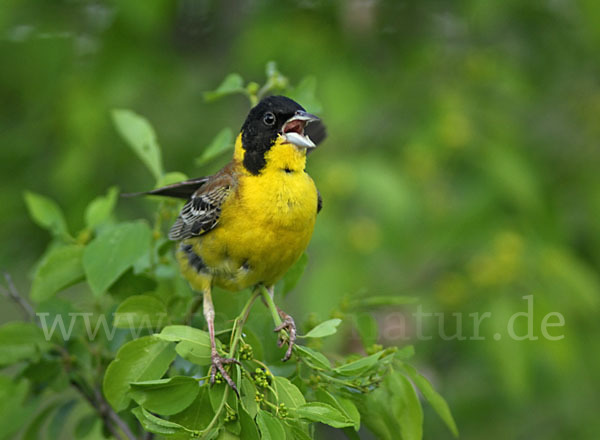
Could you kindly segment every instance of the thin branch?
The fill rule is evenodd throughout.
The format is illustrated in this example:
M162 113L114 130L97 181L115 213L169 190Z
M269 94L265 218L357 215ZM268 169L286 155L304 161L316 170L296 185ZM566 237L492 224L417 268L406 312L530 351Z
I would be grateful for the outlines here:
M137 436L134 435L129 426L110 406L102 394L99 389L89 390L71 376L70 383L97 412L102 419L104 424L110 433L118 440L123 440L122 432L128 440L137 440ZM9 299L15 302L23 311L30 321L36 321L36 315L33 308L25 298L21 296L15 285L9 273L4 272L4 278L6 282L7 288L0 286L0 292ZM64 346L56 345L65 361L65 367L68 374L71 367L70 355Z
M131 430L129 426L112 408L105 399L99 389L95 389L95 396L101 410L108 418L110 420L123 432L128 439L133 440L137 440L137 438Z
M99 390L97 389L93 391L88 390L73 378L71 378L70 383L81 395L96 411L102 420L104 425L111 434L118 440L125 440L121 433L122 432L128 440L137 440L137 438L126 423L118 416L106 401Z
M15 285L14 284L10 275L8 272L4 272L4 277L8 289L4 288L0 286L0 291L4 295L9 299L13 301L22 309L28 320L34 321L36 316L33 307L29 304L27 300L20 295Z
M102 409L98 405L94 397L89 394L78 382L71 378L70 383L88 402L96 411L102 420L104 425L111 434L118 440L123 440L123 438L116 427L110 421L106 413L103 413ZM135 437L132 438L135 439Z

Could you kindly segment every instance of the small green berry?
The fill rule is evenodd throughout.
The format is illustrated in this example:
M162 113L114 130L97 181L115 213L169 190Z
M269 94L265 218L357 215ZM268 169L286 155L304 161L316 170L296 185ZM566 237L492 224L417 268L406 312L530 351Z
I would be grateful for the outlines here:
M371 355L380 351L383 350L383 346L379 344L373 344L365 349L366 353L369 355Z
M263 369L257 368L256 367L255 371L252 376L254 381L257 386L261 388L265 388L268 387L271 381L272 376L270 372L262 370Z
M314 375L314 374L309 376L309 383L314 386L319 384L321 381L321 377L318 375Z
M237 420L237 415L235 411L231 408L228 405L226 409L227 412L224 419L225 423L232 422L236 420Z
M284 403L280 403L278 407L278 413L281 418L283 418L287 417L288 413L288 411Z
M249 360L253 359L253 349L251 345L244 343L243 343L240 348L240 356L242 360Z

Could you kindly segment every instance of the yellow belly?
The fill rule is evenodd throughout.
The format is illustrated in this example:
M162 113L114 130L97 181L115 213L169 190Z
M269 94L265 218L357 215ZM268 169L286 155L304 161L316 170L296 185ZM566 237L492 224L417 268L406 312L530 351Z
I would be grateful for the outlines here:
M226 289L236 291L261 283L269 286L278 281L305 250L313 233L317 210L317 190L311 178L302 169L288 174L281 169L267 170L258 176L246 175L240 176L238 189L223 205L218 226L204 236L186 240L183 244L191 244L195 253L203 260L206 270L200 273L189 264L189 260L180 250L178 257L184 275L195 289L202 290L210 283Z

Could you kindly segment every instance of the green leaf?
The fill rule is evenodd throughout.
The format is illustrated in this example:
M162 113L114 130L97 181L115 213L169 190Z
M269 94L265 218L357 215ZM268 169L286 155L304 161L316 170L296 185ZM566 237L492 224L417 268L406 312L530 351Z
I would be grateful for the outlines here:
M127 408L131 398L127 395L130 388L130 383L161 378L175 358L175 352L172 344L153 336L145 336L122 345L115 358L109 365L104 376L103 385L104 396L117 412Z
M402 360L407 360L413 357L415 353L414 346L412 345L408 345L396 351L395 356L397 359Z
M355 361L344 364L334 369L335 372L341 375L347 376L351 376L358 375L368 370L378 363L377 362L384 352L385 351L380 351L369 356L364 357Z
M21 372L21 376L29 380L32 387L40 389L48 387L66 378L64 371L64 367L59 360L46 357L40 357L39 361L33 361L29 360L27 367Z
M146 328L153 329L163 327L168 321L167 311L165 305L154 296L146 295L136 295L128 298L120 304L115 313L113 325L118 328L122 328L126 329L131 328Z
M50 422L46 430L46 438L51 439L57 439L64 438L63 433L65 427L68 423L69 416L75 407L79 402L76 398L68 401L59 407L54 416Z
M296 354L302 356L305 361L312 367L316 369L328 371L332 370L331 369L331 364L327 358L321 353L315 351L307 347L299 345L295 345Z
M166 341L176 342L183 341L195 342L198 341L204 342L205 340L210 341L208 332L188 326L182 325L172 325L164 328L156 337Z
M217 411L223 400L227 390L227 395L226 404L235 411L237 411L238 405L238 400L236 394L230 390L228 385L224 382L219 384L215 384L209 387L208 392L209 397L210 405L215 412ZM233 365L230 371L230 375L235 379L240 368L237 365ZM221 419L225 418L223 416Z
M337 328L342 321L341 319L335 318L336 319L331 319L323 322L319 324L312 329L305 335L300 337L309 338L319 338L332 335L337 332Z
M162 419L153 415L142 407L137 407L132 410L132 412L142 425L146 431L165 436L179 434L183 432L188 432L198 436L198 431L189 430L183 426L173 422Z
M43 426L49 417L56 408L59 402L52 402L35 416L22 436L20 440L37 440L43 437L41 433Z
M315 392L316 399L320 402L328 404L340 411L345 417L353 421L354 431L358 431L360 424L360 414L357 408L350 400L338 395L334 395L323 389L320 389Z
M32 219L37 225L51 232L53 236L65 239L69 237L68 228L62 211L58 205L53 200L38 194L26 190L24 196L27 208Z
M225 390L227 389L228 385L225 383L216 384L209 387L208 392L210 403L213 411L217 411L225 395Z
M377 343L378 336L379 330L377 322L374 318L370 313L363 312L359 312L354 315L354 323L357 330L359 334L364 347L366 348L371 346Z
M211 355L210 338L207 332L187 326L181 325L166 326L157 337L166 341L170 341L179 342L176 347L177 354L191 362L200 365L209 365L211 361ZM220 348L220 343L217 339L217 348Z
M299 103L311 113L319 113L322 111L322 107L316 96L316 89L317 81L315 76L305 76L300 82L292 91L288 93L288 96Z
M237 422L228 423L226 429L221 429L223 430L215 432L216 428L212 432L207 435L207 440L213 440L211 439L220 440L240 440L239 433L241 429L239 422L235 421Z
M243 329L244 337L244 342L248 344L252 347L255 360L256 359L264 359L264 350L262 342L262 338L256 334L247 326Z
M122 223L107 229L86 246L83 256L83 266L89 284L94 294L98 296L104 292L128 269L150 250L152 234L146 223L140 222Z
M223 128L214 138L210 144L204 148L200 156L195 161L196 165L201 166L223 153L233 148L233 131L229 128Z
M298 420L292 420L288 418L284 421L287 427L291 432L286 437L286 439L299 440L313 440L313 436L308 434L308 429L309 423Z
M384 381L386 386L389 390L391 398L391 408L393 415L399 426L399 431L403 440L422 440L423 414L421 405L412 384L400 373L396 372L388 375Z
M79 245L67 245L52 248L37 267L33 281L30 296L33 301L37 302L41 302L49 299L61 290L83 279L84 273L82 262L84 247Z
M301 257L291 267L286 273L283 278L283 282L282 293L284 297L292 290L293 290L301 278L306 268L308 261L308 257L306 253L303 253Z
M245 90L243 86L243 78L239 74L235 73L231 73L225 77L225 78L215 91L205 92L204 96L206 101L210 102L227 95L240 92L244 92Z
M11 435L21 428L27 421L31 420L36 409L36 402L26 402L26 398L29 389L29 385L26 380L17 380L0 374L0 438L5 439L16 438Z
M345 427L343 429L342 427L343 434L344 433L348 440L361 440L359 434L353 429L355 428Z
M39 358L39 355L50 348L50 344L45 341L42 331L37 326L31 323L17 321L6 323L0 327L0 366L9 365L24 360L31 360Z
M83 439L87 437L90 433L96 424L98 424L100 420L96 413L92 413L84 416L80 419L75 427L74 434L76 439Z
M205 387L200 387L198 395L193 403L183 411L170 417L170 420L192 430L201 430L208 426L214 415L209 399L208 392L208 387L204 386Z
M94 229L98 226L110 220L117 201L119 191L117 187L115 186L110 188L105 196L100 196L91 201L85 211L85 221L87 228Z
M281 422L276 417L265 411L259 410L256 417L256 421L260 430L262 440L280 440L285 438L285 431L283 426Z
M198 382L194 378L185 376L175 376L170 378L131 383L131 388L129 394L137 403L150 411L163 415L172 415L182 411L192 404L198 394L200 388Z
M337 408L348 418L353 421L355 431L358 431L360 427L360 414L354 403L352 401L341 396L334 396L337 403L338 404L334 406Z
M341 428L347 426L353 426L354 422L343 414L337 409L330 405L320 402L309 402L296 409L294 412L295 416L301 418L311 421L324 423L336 428Z
M288 409L295 409L305 404L306 402L304 397L300 390L286 378L279 376L274 376L274 387L277 394L278 399L279 403L284 403Z
M255 422L249 414L244 408L240 407L238 410L239 421L241 426L241 434L240 438L242 438L245 440L260 440L261 438Z
M404 364L403 368L410 378L420 390L423 395L439 416L445 423L454 436L454 437L458 437L459 434L458 429L449 407L443 397L438 393L435 390L429 381L425 377L418 373L416 369L410 365Z
M390 404L391 400L388 389L381 385L378 389L363 395L356 401L360 408L361 417L364 424L375 434L375 438L385 440L395 440L400 438L398 424L396 418L397 414L393 412Z
M245 375L242 379L241 384L240 390L241 398L240 400L243 407L253 419L255 417L258 410L258 406L255 399L256 387Z
M421 406L412 384L401 374L395 371L386 376L379 388L372 392L365 395L355 402L361 406L361 414L363 422L375 433L378 438L389 440L400 438L404 440L420 440L422 436L423 415Z
M129 110L119 109L112 110L113 121L118 131L132 149L149 169L157 181L163 176L163 168L160 148L157 142L154 130L146 119Z

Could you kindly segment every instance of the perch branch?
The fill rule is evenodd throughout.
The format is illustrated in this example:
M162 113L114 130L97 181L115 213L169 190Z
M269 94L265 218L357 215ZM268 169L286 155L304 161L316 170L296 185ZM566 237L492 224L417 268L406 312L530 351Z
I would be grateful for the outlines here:
M0 291L9 299L15 302L22 310L26 316L29 321L35 321L35 314L33 309L26 299L21 296L15 286L13 282L12 278L8 272L4 272L4 278L6 282L7 288L1 287L0 285Z

